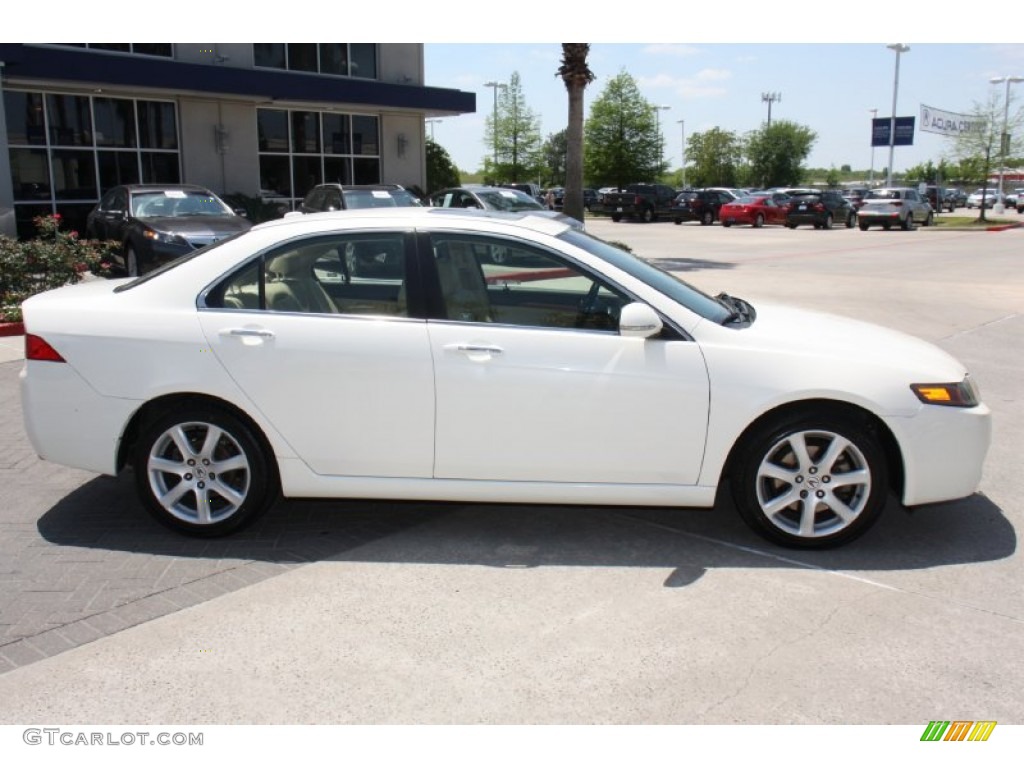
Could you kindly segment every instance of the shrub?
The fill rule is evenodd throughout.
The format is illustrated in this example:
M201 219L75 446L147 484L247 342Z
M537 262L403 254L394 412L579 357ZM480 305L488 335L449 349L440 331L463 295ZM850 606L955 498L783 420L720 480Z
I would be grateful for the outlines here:
M61 230L60 214L36 217L33 221L39 234L34 240L19 241L0 234L0 322L16 322L21 320L21 303L30 296L65 285L79 282L88 273L100 277L108 277L112 271L111 254L119 249L119 244L112 241L94 241L80 239L75 231Z

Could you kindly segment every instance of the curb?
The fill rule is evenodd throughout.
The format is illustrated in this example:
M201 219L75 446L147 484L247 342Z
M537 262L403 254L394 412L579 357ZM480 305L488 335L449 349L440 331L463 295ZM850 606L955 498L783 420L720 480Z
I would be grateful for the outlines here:
M25 330L23 322L14 322L12 323L0 323L0 337L24 335L25 334Z

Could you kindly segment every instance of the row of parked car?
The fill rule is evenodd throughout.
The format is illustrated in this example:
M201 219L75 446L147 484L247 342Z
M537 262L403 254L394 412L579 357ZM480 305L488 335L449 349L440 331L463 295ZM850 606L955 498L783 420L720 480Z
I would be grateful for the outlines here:
M720 220L722 226L749 225L756 227L774 224L795 228L804 225L827 229L837 225L866 230L871 226L911 228L918 224L932 225L935 209L917 189L904 187L846 192L796 188L742 190L723 187L677 191L664 184L637 184L623 189L584 190L587 209L607 211L616 222L627 216L649 222L662 215L678 224L694 220L706 226ZM188 252L246 230L253 225L241 210L234 210L207 188L180 184L158 185L136 184L115 187L106 193L87 218L87 235L91 238L118 241L123 247L116 255L123 271L134 277ZM578 230L584 223L561 213L563 189L554 190L545 198L539 189L469 185L438 190L424 201L396 184L346 185L328 183L316 186L306 196L296 212L287 215L360 208L422 206L514 212L529 211L563 221ZM995 192L981 190L964 201L968 208L980 205L983 194L987 208L995 202ZM1018 189L1004 201L1024 213L1024 197Z
M601 198L603 211L616 222L626 218L648 222L660 218L670 218L677 224L695 221L707 226L719 220L723 226L746 225L757 227L773 224L795 228L802 225L810 225L817 229L828 229L834 226L859 227L862 231L872 227L911 229L918 225L931 226L937 211L952 210L962 204L968 207L980 206L984 195L986 208L995 204L994 192L981 190L970 197L958 190L929 187L923 192L913 187L893 187L873 189L825 190L806 188L777 188L761 190L745 190L721 187L676 191L661 184L634 184L622 189L608 192ZM1018 212L1024 212L1024 201L1018 195L1006 197L1007 206L1016 205Z
M89 238L120 242L123 246L114 256L121 263L114 265L130 276L140 275L193 250L247 230L253 225L241 209L234 210L209 189L188 184L132 184L114 187L106 193L87 218L86 233ZM443 189L432 194L424 201L398 184L350 185L329 183L316 186L305 196L297 211L283 214L287 216L318 212L369 208L426 206L513 212L528 211L560 220L577 229L583 229L583 222L546 207L535 195L513 186L501 187L474 185Z

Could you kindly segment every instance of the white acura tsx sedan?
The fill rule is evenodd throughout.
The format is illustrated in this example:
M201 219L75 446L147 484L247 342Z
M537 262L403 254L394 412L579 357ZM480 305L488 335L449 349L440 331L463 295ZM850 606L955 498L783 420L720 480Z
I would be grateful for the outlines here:
M111 476L131 465L144 506L163 523L190 534L219 536L246 525L281 497L422 499L483 502L710 507L726 488L746 523L773 543L820 548L850 541L873 525L893 492L906 507L960 498L976 491L990 438L990 416L962 363L927 342L858 321L704 293L640 258L555 220L523 214L408 208L316 214L273 221L180 258L140 278L89 282L44 293L25 302L26 361L21 380L26 429L41 458Z

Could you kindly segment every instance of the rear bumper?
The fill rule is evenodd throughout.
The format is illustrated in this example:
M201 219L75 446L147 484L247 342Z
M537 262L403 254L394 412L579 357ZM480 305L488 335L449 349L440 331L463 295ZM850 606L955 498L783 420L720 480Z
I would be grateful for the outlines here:
M123 429L140 404L134 400L106 397L97 392L68 364L27 360L20 376L23 415L27 436L40 458L62 465L110 475L116 474L117 452Z

